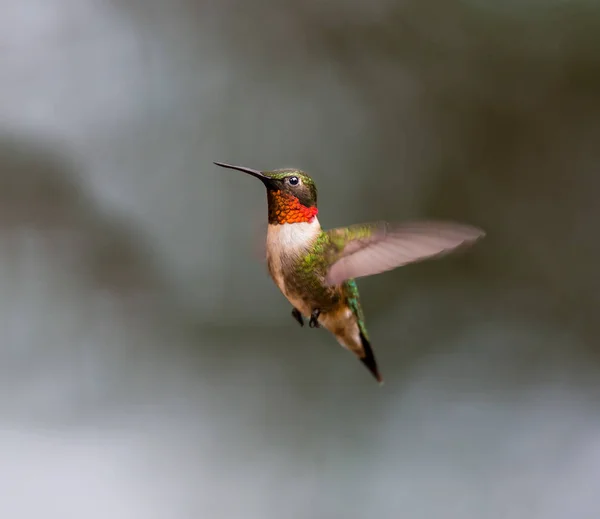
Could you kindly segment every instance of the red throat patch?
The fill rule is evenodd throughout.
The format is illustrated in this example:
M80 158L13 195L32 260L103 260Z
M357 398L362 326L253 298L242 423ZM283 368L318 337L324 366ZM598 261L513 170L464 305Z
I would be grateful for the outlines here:
M268 215L269 223L274 224L296 223L311 222L318 213L317 207L305 207L295 196L279 191L268 191L269 214Z

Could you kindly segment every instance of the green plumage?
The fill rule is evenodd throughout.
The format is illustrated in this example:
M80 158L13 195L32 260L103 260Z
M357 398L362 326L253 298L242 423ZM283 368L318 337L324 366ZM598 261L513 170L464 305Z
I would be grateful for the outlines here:
M358 288L355 280L352 279L345 282L345 287L347 294L347 302L353 313L356 316L359 328L363 335L368 339L368 334L366 329L364 316L361 304L360 302Z
M304 255L290 262L285 271L286 285L295 295L306 300L311 307L320 309L324 312L331 311L340 306L348 306L356 317L360 330L367 339L368 337L357 285L354 279L347 280L339 285L329 285L324 281L329 268L337 259L351 236L341 236L338 230L321 231L317 238ZM369 234L369 228L356 226L352 229L345 229L356 236Z

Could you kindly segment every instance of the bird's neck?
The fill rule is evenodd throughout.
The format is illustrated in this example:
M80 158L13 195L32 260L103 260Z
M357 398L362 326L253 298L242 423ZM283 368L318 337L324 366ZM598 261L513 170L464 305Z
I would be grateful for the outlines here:
M316 219L318 212L317 206L309 206L305 205L296 197L278 190L268 190L268 220L270 225L275 225L311 223Z
M270 223L268 227L267 238L267 247L270 254L298 255L303 253L311 247L322 232L321 226L317 217L313 216L310 220L296 223L288 223L278 224Z

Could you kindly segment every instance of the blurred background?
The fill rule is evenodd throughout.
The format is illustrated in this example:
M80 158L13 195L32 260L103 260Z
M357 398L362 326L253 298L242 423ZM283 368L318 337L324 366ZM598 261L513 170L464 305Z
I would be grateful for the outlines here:
M374 0L368 1L184 0L0 0L0 518L12 519L332 518L591 519L600 515L599 307L600 5L594 1ZM482 226L488 237L465 253L359 281L370 333L386 384L380 389L363 366L325 331L298 327L290 315L290 307L268 277L261 248L266 228L266 197L261 184L239 173L212 166L213 159L265 170L294 165L311 173L319 185L320 221L327 227L380 219L445 218Z

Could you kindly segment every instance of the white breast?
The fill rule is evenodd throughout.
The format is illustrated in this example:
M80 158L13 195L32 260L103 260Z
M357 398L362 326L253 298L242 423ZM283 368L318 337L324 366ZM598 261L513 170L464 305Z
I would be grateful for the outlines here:
M321 227L318 220L315 216L311 222L292 223L269 225L267 236L267 250L272 250L271 247L278 248L290 252L300 252L314 241L321 231Z
M321 231L321 225L316 217L310 222L305 222L301 223L269 225L267 235L267 257L275 283L290 302L294 306L306 315L303 303L290 296L286 289L282 266L282 255L299 255L305 252L318 236Z

